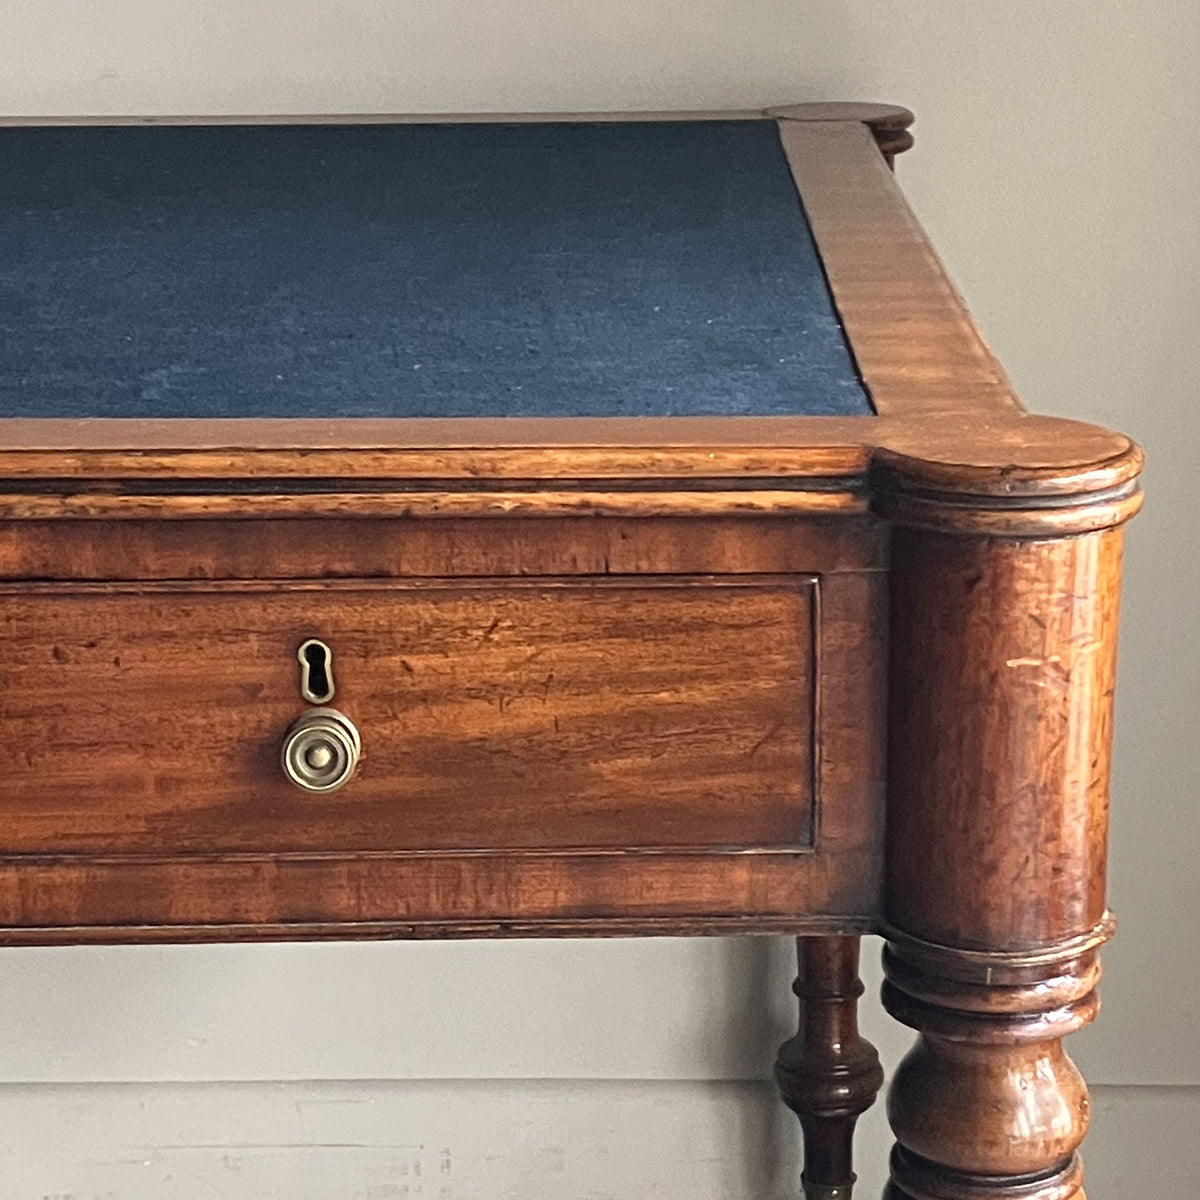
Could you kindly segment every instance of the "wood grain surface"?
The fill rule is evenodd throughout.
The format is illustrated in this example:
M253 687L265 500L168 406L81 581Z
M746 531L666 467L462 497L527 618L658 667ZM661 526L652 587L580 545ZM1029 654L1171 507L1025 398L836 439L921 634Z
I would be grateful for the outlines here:
M0 942L48 944L90 941L220 941L332 937L337 939L514 935L749 933L771 931L857 932L869 925L876 857L869 848L832 854L791 852L707 852L454 853L179 856L175 858L0 858Z
M4 627L12 646L6 707L32 736L28 762L0 790L13 809L7 859L9 940L42 941L424 936L500 933L710 932L755 929L858 931L878 909L882 859L884 528L868 518L726 518L421 520L43 521L0 526ZM303 794L282 779L276 756L283 731L302 710L295 645L316 634L334 646L337 698L365 735L360 778L325 798ZM193 743L213 746L213 762L194 761ZM53 700L45 679L69 681Z
M549 576L636 574L830 574L884 569L889 544L886 527L867 515L796 519L783 516L724 516L703 518L614 519L602 517L530 520L509 517L471 520L341 519L332 518L180 521L0 521L0 579L82 581L225 580Z
M884 998L888 1011L922 1035L892 1082L888 1111L897 1139L887 1200L1084 1200L1079 1146L1087 1130L1090 1112L1086 1084L1062 1048L1062 1038L1090 1023L1097 1011L1098 947L1113 931L1105 894L1113 691L1122 530L1116 526L1080 535L1031 539L984 536L971 519L927 522L920 510L908 510L917 527L894 530L891 576L891 679L886 919L890 927Z
M4 816L1 853L144 853L620 846L803 846L812 842L815 582L804 577L724 580L646 577L587 581L513 580L374 585L290 584L35 589L0 595L0 687L5 692L6 743L17 748L0 785ZM303 712L296 649L308 636L333 648L337 707L357 723L365 756L351 783L329 795L307 794L282 776L278 751L286 728Z
M1002 541L902 530L895 533L893 558L889 917L901 930L936 944L1012 952L1055 942L1092 930L1105 914L1107 810L1121 533L1117 530L1054 541Z

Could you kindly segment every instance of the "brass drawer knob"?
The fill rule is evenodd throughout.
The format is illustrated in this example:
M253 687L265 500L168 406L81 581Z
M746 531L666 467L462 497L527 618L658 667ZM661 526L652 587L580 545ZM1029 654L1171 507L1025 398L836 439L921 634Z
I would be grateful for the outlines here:
M361 738L353 722L339 711L328 708L316 708L307 712L290 727L284 739L281 756L284 773L292 783L304 790L319 793L331 792L343 786L353 775L361 752Z

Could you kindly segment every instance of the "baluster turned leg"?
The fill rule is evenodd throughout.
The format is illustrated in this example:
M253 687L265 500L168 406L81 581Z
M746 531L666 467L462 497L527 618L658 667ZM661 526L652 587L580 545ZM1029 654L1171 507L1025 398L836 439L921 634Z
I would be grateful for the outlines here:
M896 1072L888 1098L888 1113L897 1141L891 1160L892 1181L884 1200L1084 1200L1079 1148L1088 1127L1089 1103L1085 1081L1063 1050L1061 1038L1090 1022L1097 1009L1098 955L1081 940L1068 960L1038 962L1016 955L965 955L899 938L885 952L884 1004L890 1013L922 1035ZM1094 934L1097 941L1107 933L1107 925Z
M781 1046L775 1072L783 1100L800 1118L804 1144L803 1190L808 1200L849 1200L855 1178L852 1166L852 1139L857 1119L873 1102L884 1078L875 1048L858 1034L857 1002L864 989L858 975L859 937L798 937L797 942L799 973L793 989L801 1004L800 1032Z

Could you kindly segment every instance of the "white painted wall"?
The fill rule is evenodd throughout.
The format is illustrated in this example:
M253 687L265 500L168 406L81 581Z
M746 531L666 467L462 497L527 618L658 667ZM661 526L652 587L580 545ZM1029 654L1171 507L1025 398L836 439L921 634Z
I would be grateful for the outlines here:
M1191 0L888 0L146 0L6 0L0 4L0 113L428 111L725 107L819 98L893 99L917 110L919 147L899 162L905 187L1030 407L1113 424L1139 437L1150 451L1149 509L1131 530L1115 788L1113 895L1123 929L1106 959L1105 1014L1072 1048L1095 1085L1097 1132L1089 1156L1091 1200L1185 1193L1200 1173L1200 1042L1192 1034L1200 943L1194 912L1194 849L1200 842L1196 594L1200 592L1188 463L1200 433L1192 391L1200 372L1200 170L1194 142L1200 119L1200 7ZM791 1030L786 941L2 951L0 956L0 1165L3 1200L399 1200L406 1197L713 1200L789 1195L796 1136L761 1086L775 1042ZM862 1196L878 1195L887 1139L878 1107L865 1123ZM893 1058L905 1040L874 1011L867 1024Z

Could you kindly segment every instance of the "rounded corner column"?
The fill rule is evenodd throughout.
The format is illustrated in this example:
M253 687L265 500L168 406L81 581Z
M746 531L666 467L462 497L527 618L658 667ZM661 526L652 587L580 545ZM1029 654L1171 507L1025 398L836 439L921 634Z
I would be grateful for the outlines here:
M888 792L884 910L885 1008L920 1035L891 1082L887 1111L896 1139L886 1200L1085 1200L1078 1149L1090 1120L1087 1087L1061 1046L1063 1038L1091 1021L1097 1012L1098 949L1114 929L1106 904L1108 792L1122 525L1139 507L1140 453L1128 441L1109 435L1122 451L1072 464L1070 439L1051 454L1038 452L1037 439L1056 428L1052 422L1022 417L1012 433L1033 435L1024 450L1033 465L973 464L883 452L876 465L875 508L892 524Z

